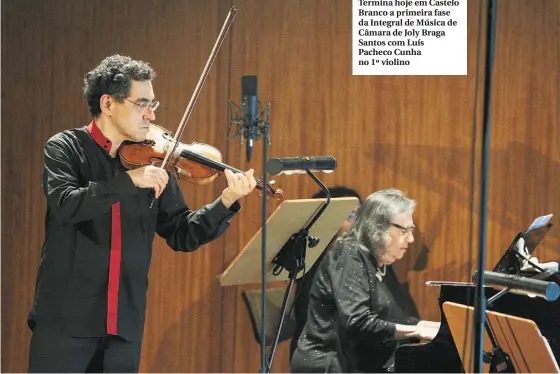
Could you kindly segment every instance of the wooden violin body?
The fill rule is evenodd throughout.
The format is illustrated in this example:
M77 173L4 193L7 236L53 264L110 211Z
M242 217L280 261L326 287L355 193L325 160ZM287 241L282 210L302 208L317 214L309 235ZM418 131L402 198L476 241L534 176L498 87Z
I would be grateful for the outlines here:
M128 169L132 169L151 165L162 167L167 156L168 161L165 165L165 169L173 172L179 180L186 180L197 185L206 185L212 183L226 168L236 173L243 172L223 163L220 151L211 145L200 143L185 144L174 140L171 132L160 126L151 123L145 142L123 144L119 150L119 155L122 165ZM256 188L261 192L265 190L268 196L280 199L284 196L282 190L272 187L274 182L270 182L265 186L261 180L255 178L257 183Z
M222 161L222 156L219 150L212 146L207 144L197 142L189 144L178 143L174 150L166 169L175 173L176 177L180 180L187 180L192 183L198 185L206 185L212 183L218 176L219 171L210 167L181 156L181 153L191 153L219 163ZM172 136L169 131L158 125L151 124L145 141L140 143L131 143L123 146L119 154L122 163L126 168L131 169L137 168L149 165L161 166L168 151L173 147L174 141Z

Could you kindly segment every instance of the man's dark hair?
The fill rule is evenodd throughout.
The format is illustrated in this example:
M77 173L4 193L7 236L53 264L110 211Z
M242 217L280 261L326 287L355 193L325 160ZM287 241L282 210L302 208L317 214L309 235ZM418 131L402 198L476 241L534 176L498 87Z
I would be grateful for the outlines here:
M154 79L156 75L154 70L145 62L131 59L130 57L116 54L105 58L101 63L88 73L84 79L84 85L83 89L84 95L89 106L90 113L95 117L101 114L100 102L100 97L105 94L111 95L119 102L123 102L130 94L131 81L145 81Z
M357 197L361 205L362 199L358 192L353 189L343 186L335 186L329 188L331 198L348 197ZM320 190L313 195L312 198L326 198L326 194L324 190Z

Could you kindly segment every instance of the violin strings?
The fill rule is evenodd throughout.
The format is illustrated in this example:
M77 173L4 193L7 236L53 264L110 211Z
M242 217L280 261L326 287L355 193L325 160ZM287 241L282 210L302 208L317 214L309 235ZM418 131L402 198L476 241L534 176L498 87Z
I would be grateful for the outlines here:
M232 167L228 165L221 162L212 160L188 150L184 150L180 153L189 155L192 160L199 162L204 165L210 167L217 169L222 169L221 171L228 169L234 172L238 173L242 173L242 171ZM255 177L258 186L262 189L264 189L264 183L259 179ZM267 184L267 188L272 192L276 192L271 186Z

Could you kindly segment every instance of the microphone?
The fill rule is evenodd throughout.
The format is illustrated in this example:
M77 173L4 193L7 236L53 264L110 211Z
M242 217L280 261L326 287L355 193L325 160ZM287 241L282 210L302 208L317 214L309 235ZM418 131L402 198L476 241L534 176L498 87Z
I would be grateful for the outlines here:
M252 156L253 151L254 141L258 139L258 129L257 125L258 119L257 79L257 76L252 75L250 76L242 76L241 84L242 88L243 125L243 133L242 137L247 140L246 147L246 153L247 161L250 161Z
M331 156L313 156L309 157L303 156L298 157L272 158L267 161L267 167L269 175L275 175L283 173L288 174L303 173L307 170L314 171L322 171L327 173L335 170L337 166L337 163L335 158Z
M485 276L486 286L495 287L509 287L511 292L531 297L538 296L548 301L556 301L560 295L560 286L554 282L550 282L514 275L498 273L489 271L485 271ZM478 270L473 277L474 281L476 282Z

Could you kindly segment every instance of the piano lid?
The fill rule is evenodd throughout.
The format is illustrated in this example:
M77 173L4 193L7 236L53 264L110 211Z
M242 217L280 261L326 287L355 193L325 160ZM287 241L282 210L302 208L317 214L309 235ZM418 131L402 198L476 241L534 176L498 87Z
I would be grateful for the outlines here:
M464 287L475 286L474 283L470 282L464 282L444 281L426 281L425 284L427 286L449 286Z
M439 287L443 286L458 287L473 287L477 286L474 283L470 282L466 282L446 281L426 281L425 284L426 286ZM490 287L486 285L483 287L487 288Z

